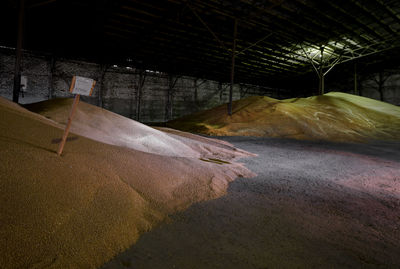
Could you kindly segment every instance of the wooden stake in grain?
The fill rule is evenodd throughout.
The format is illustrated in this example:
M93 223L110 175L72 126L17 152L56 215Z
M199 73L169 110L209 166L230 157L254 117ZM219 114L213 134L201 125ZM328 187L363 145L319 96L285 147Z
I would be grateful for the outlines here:
M92 95L93 91L96 81L86 78L75 76L74 76L71 83L70 92L72 93L76 93L72 107L69 115L67 124L61 141L57 152L58 156L60 156L61 155L66 142L71 125L73 117L80 99L80 95L82 94L90 96Z

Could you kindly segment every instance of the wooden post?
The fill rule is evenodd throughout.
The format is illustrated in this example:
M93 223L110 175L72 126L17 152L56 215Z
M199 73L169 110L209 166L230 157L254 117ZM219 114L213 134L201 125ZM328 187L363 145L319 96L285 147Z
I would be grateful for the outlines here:
M237 31L237 27L238 21L236 18L234 21L234 29L233 46L232 51L231 68L230 87L229 97L228 110L228 115L231 116L232 114L232 103L234 78L235 70L235 61L236 47Z
M78 93L75 97L71 110L69 115L67 124L58 150L57 153L59 156L61 155L67 138L74 114L80 98L80 96Z
M71 127L72 120L78 104L80 98L80 94L91 96L93 92L96 82L94 80L81 77L74 76L70 87L70 92L76 95L69 115L67 124L61 141L57 152L57 153L59 157L62 153L63 149L66 142L70 127ZM92 83L89 86L88 83Z

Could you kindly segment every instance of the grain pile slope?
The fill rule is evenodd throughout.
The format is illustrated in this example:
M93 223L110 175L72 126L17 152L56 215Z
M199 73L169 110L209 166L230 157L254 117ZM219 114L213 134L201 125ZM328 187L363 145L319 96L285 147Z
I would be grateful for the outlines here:
M320 96L281 100L259 96L254 96L233 102L233 116L227 116L226 105L221 106L169 122L168 126L180 130L219 136L228 135L278 137L314 140L345 141L364 141L376 139L400 140L400 107L363 97L337 92L333 92Z
M96 268L115 255L135 242L140 234L166 218L167 214L185 208L194 202L217 197L225 192L229 181L238 176L249 176L253 174L237 163L221 164L202 161L196 158L169 157L106 144L72 134L73 140L67 142L62 158L55 155L58 145L51 142L62 136L63 130L58 124L41 116L28 111L0 97L0 268ZM245 156L246 152L234 150L230 145L198 140L194 143L213 143L213 147L229 152L225 157L234 156L226 161L232 161L239 156Z
M170 137L170 136L140 123L104 109L85 103L81 101L78 105L71 128L71 132L108 144L126 147L146 152L169 156L194 157L199 157L199 154L178 140ZM27 105L26 108L64 125L66 124L73 100L69 98L64 98L60 99L55 99Z

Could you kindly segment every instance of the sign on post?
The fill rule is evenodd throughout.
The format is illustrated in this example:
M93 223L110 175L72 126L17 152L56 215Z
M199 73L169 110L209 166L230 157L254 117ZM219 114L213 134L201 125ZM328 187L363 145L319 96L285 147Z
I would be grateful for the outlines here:
M70 87L70 92L76 95L69 115L67 124L61 141L57 153L60 156L62 153L69 131L72 121L73 116L75 112L77 106L79 102L80 96L81 95L91 96L95 85L96 81L92 79L78 76L74 76Z
M84 95L87 96L91 96L96 82L92 79L78 76L74 76L72 82L70 92L72 92L74 94Z

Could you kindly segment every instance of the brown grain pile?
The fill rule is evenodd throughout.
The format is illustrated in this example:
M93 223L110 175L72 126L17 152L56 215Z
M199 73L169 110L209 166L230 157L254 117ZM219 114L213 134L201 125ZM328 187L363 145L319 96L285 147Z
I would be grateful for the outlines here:
M141 135L150 140L147 144L138 139L129 142L130 148L106 144L71 133L62 157L55 155L58 145L55 141L62 136L63 126L56 122L26 110L0 97L0 268L96 268L135 242L141 233L147 231L166 218L167 214L183 209L195 202L215 198L225 193L228 183L238 176L253 176L251 172L235 161L239 157L252 155L236 149L227 143L175 132L167 133L141 126ZM101 109L88 105L92 114L84 114L85 108L79 112L75 122L85 117L94 116L97 124L119 120L103 111L99 112L102 116L95 116ZM103 132L92 127L85 135L101 140ZM156 154L158 149L151 144L152 137L158 143L167 145ZM168 153L168 145L172 140L178 148L172 154ZM193 157L177 157L180 153L184 154L188 147ZM122 132L124 137L127 132L111 130L110 136ZM69 110L70 101L66 102L64 112ZM138 137L131 125L132 137ZM124 120L116 124L126 124Z
M400 107L363 97L337 92L332 92L324 95L302 98L279 100L261 96L254 96L233 102L233 115L228 117L226 105L221 106L169 122L168 127L190 132L221 136L255 136L289 138L313 140L344 141L365 141L379 139L400 140Z
M142 151L166 156L193 157L199 157L199 153L194 151L186 145L162 132L149 127L140 123L107 110L80 101L71 126L71 131L77 134L108 144L131 148ZM73 100L68 98L55 99L27 105L26 108L36 113L40 114L61 124L65 125L67 121L69 113Z

